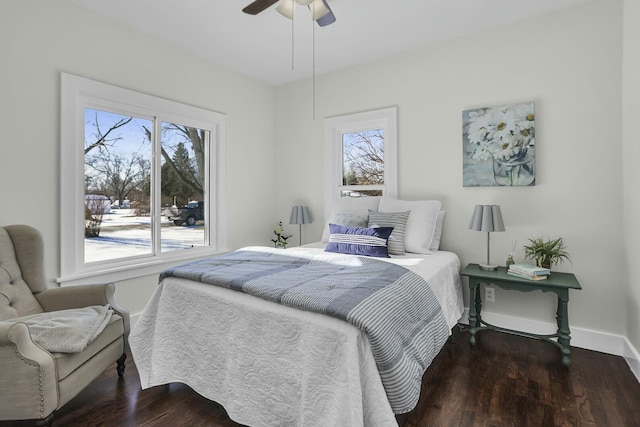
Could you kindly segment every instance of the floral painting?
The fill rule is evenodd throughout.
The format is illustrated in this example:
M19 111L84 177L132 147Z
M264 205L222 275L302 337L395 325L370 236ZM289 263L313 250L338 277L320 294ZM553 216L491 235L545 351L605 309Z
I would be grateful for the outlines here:
M535 185L535 161L534 102L465 110L462 114L463 136L463 186L467 187L476 186L528 186Z

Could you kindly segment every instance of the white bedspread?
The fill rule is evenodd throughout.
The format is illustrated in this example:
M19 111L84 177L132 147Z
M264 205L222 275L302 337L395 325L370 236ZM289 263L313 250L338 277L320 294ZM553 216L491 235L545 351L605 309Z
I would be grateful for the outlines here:
M159 286L130 334L129 341L143 388L174 382L183 382L202 395L223 405L233 420L254 427L269 426L393 426L397 424L385 394L366 335L356 328L341 320L268 302L256 297L227 289L181 279L167 278ZM449 325L453 326L462 313L462 295L459 276L459 260L455 254L441 252L433 255L393 257L390 262L401 263L426 278L441 304ZM300 250L313 251L324 249L323 245Z

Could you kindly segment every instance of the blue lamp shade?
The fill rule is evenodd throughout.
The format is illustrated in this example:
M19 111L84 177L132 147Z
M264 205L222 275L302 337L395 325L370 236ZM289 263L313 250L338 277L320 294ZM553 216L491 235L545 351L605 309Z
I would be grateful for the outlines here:
M468 228L475 231L487 232L487 262L478 264L481 270L489 271L493 271L497 270L497 265L490 264L490 232L501 232L505 231L504 223L499 205L476 205Z
M311 215L307 206L297 205L292 207L290 218L290 224L298 224L299 226L300 245L302 245L302 232L301 232L303 224L308 224L312 223Z

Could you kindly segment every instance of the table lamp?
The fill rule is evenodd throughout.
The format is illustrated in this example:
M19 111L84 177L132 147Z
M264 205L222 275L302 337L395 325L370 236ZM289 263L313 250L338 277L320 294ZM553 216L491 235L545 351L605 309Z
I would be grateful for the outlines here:
M290 219L290 224L299 224L299 231L300 245L302 245L302 225L312 223L311 217L307 206L296 205L292 207Z
M490 232L500 232L505 231L505 229L499 205L476 205L468 228L475 231L482 231L487 233L487 259L486 263L479 263L479 269L486 271L493 271L497 270L497 265L490 264Z

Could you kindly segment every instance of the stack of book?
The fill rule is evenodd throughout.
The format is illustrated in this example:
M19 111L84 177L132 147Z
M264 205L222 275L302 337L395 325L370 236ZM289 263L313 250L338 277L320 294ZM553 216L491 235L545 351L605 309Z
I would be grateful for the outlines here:
M507 273L516 277L522 278L530 280L544 280L548 277L550 273L550 269L538 267L534 265L526 264L513 264L508 267Z

